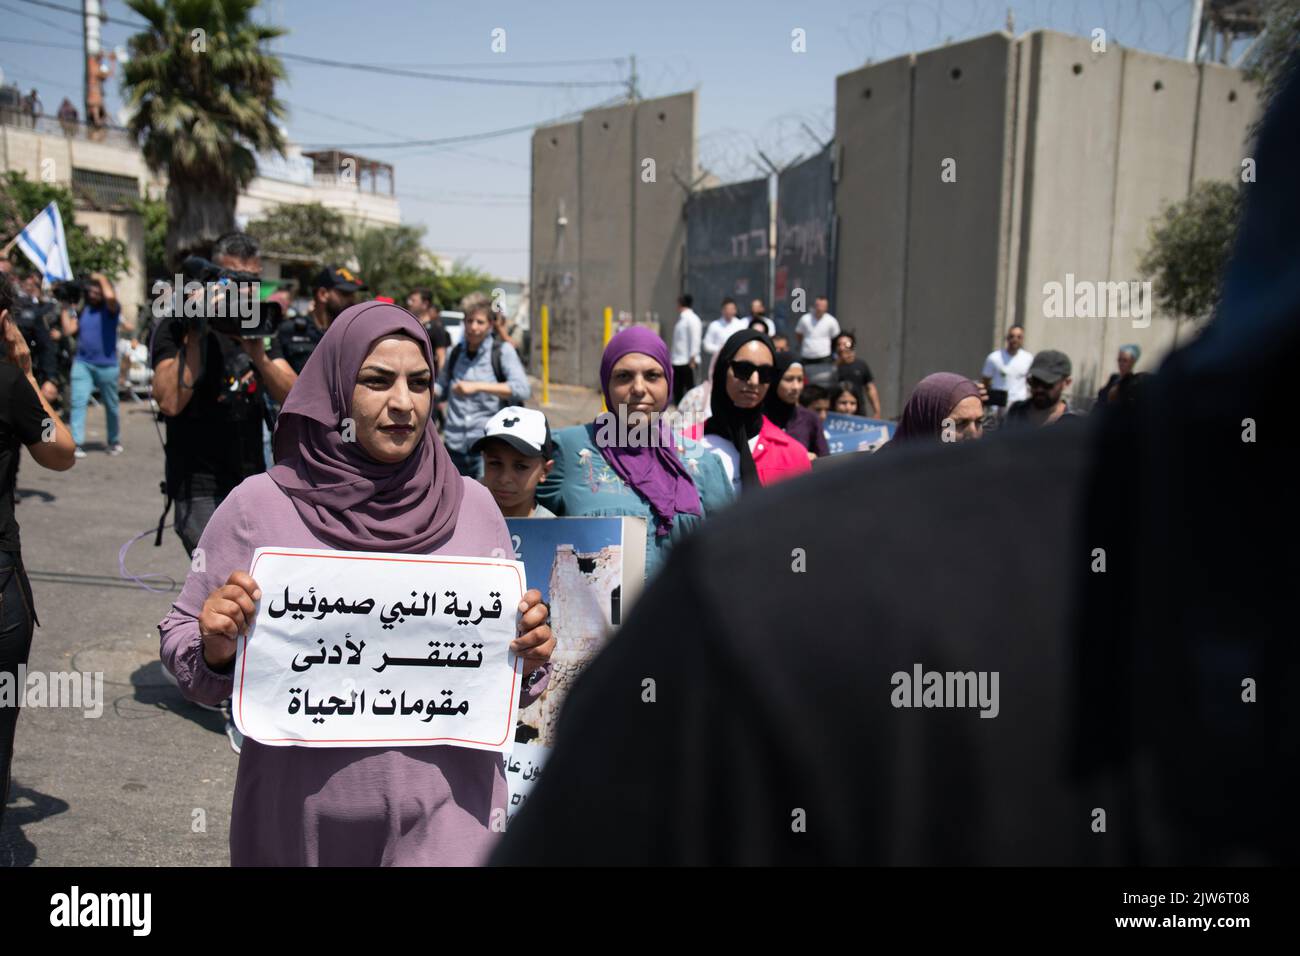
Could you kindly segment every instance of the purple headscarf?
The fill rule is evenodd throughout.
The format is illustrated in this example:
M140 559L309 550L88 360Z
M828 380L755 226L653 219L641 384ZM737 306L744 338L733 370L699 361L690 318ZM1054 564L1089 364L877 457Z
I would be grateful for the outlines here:
M889 444L901 441L924 439L939 440L943 420L948 417L955 406L967 397L979 397L979 388L968 378L954 373L940 372L929 375L920 381L906 404L898 427Z
M429 341L420 323L407 311L393 304L369 302L348 307L334 320L313 351L291 391L278 418L274 439L276 463L268 474L292 500L298 514L313 533L336 548L347 550L430 553L454 531L464 492L462 480L435 431L427 425L411 454L399 464L379 463L368 456L357 441L344 441L342 422L350 417L353 392L362 363L377 339L395 333L406 333L418 343L431 370L434 366Z
M702 515L698 490L686 468L675 452L673 435L667 421L660 419L658 440L647 447L629 447L615 444L600 449L607 462L622 480L648 501L656 519L655 535L660 536L670 534L675 514ZM603 352L600 368L601 385L608 411L602 414L616 414L616 407L610 396L608 383L617 360L630 353L644 354L659 364L666 378L668 394L672 394L672 368L667 347L657 334L643 327L631 327L614 335ZM599 430L602 418L598 415L596 423Z

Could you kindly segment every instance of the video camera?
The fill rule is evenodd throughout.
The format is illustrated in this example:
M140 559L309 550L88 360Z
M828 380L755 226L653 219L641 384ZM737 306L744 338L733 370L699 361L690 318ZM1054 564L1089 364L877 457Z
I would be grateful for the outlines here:
M173 289L173 315L190 320L197 326L205 323L215 332L250 339L262 338L273 334L284 316L280 302L260 300L260 277L253 273L227 269L201 257L191 255L182 262L183 289ZM201 293L192 284L202 285Z
M58 282L53 285L52 292L55 299L62 304L69 306L75 306L80 302L84 295L85 276L77 279Z

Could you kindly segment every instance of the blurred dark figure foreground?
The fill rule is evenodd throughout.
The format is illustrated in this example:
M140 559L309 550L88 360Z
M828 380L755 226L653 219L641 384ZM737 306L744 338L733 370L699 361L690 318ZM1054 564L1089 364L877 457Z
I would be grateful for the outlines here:
M1298 679L1293 592L1300 575L1294 469L1296 434L1284 417L1300 352L1300 112L1300 78L1295 73L1264 124L1256 152L1260 181L1247 185L1246 210L1217 317L1199 340L1170 356L1134 403L1117 403L1085 424L939 448L904 449L757 493L680 545L610 646L585 673L566 703L554 756L493 860L505 864L1232 864L1297 862ZM930 672L980 672L991 701L954 707L951 680L926 707L920 686L900 690L897 679Z

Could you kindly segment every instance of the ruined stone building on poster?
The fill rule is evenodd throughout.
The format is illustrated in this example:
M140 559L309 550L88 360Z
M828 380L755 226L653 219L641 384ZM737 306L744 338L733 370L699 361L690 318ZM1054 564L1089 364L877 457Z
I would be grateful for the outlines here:
M547 689L534 705L520 712L520 722L538 731L538 743L552 747L555 727L562 702L580 672L604 644L613 628L620 624L622 592L621 583L623 561L621 545L610 545L593 552L579 552L571 543L557 546L549 578L549 599L551 611L551 625L558 643L551 659L552 669Z

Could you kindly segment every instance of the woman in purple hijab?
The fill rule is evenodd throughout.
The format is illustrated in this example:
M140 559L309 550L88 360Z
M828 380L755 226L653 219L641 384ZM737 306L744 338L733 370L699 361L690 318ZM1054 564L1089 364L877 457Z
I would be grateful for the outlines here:
M938 441L953 442L981 438L983 407L978 386L970 379L953 373L941 372L929 375L920 381L906 404L898 428L887 446L910 441Z
M672 367L665 342L651 330L635 326L613 336L604 351L599 372L607 409L592 423L555 431L555 465L537 490L537 501L559 516L639 516L646 520L646 575L650 578L662 563L674 542L697 526L704 517L731 502L733 493L721 465L696 442L675 432L662 416L672 394Z
M427 427L431 409L432 352L418 320L396 305L370 302L348 308L332 323L311 356L282 408L275 435L276 466L243 482L220 504L199 541L200 570L192 570L173 608L160 624L161 659L190 700L214 705L232 694L235 643L254 618L261 591L247 572L255 549L263 546L477 556L514 552L502 517L486 488L457 472L434 429ZM266 746L249 739L241 750L232 811L230 844L232 865L474 865L484 860L494 839L493 810L505 810L507 795L501 754L447 746L320 748ZM532 590L521 601L520 635L511 647L524 659L524 706L545 688L553 640L539 592Z

